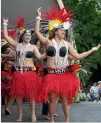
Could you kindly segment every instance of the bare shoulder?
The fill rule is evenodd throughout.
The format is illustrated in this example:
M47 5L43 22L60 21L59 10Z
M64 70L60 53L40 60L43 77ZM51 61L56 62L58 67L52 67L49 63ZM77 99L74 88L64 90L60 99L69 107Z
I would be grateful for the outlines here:
M69 47L70 43L70 42L65 40L64 41Z
M45 45L49 45L52 41L48 39L47 38Z
M70 42L68 41L66 41L69 46Z
M71 46L71 43L69 42L66 43L68 44L66 45Z

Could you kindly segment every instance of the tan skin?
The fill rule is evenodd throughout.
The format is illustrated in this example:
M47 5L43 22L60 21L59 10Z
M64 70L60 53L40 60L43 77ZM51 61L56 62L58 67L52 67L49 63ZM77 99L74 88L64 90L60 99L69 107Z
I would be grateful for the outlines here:
M42 114L41 117L46 119L49 120L50 120L50 117L47 115ZM70 55L68 55L68 59L71 60L77 60L75 58ZM36 47L40 47L40 43L42 43L38 41L36 45L38 46ZM45 53L46 51L45 52L45 47L44 47L41 52L41 53ZM68 112L70 107L71 106L68 106ZM54 114L54 117L56 115L57 117L57 114ZM57 101L58 103L58 98Z
M76 52L75 51L73 48L73 47L68 41L68 47L69 53L71 57L77 60L81 60L81 59L85 58L91 54L97 51L98 51L98 50L101 46L101 45L99 45L96 47L95 47L88 51L80 54ZM58 97L55 92L51 92L49 95L49 106L50 118L50 122L54 122L54 116L56 108L56 105ZM36 21L35 28L35 32L40 42L44 43L47 49L50 45L52 45L51 40L50 40L42 35L39 31L40 24L40 20L38 18ZM70 107L67 103L66 98L63 94L60 98L61 98L63 111L65 116L65 122L69 122L69 107ZM54 37L56 41L57 45L59 45L61 41L61 40L65 38L65 31L62 29L58 29L55 33L55 37ZM52 61L54 61L54 57L51 57L47 56L47 61L46 66L50 68L56 68L56 66L55 62ZM37 11L37 16L40 17L41 17L41 8L38 8Z
M5 38L8 42L14 49L15 50L17 48L18 44L18 42L12 39L12 38L8 36L7 25L4 25L3 28L4 36ZM16 97L18 108L18 117L17 121L22 121L22 99L21 99L18 97ZM31 113L31 116L32 122L36 121L35 110L35 103L34 99L30 101L29 101ZM30 51L32 51L37 59L41 59L44 58L44 55L41 55L38 50L38 49L35 45L31 45ZM24 49L29 42L30 42L31 38L31 34L29 33L25 33L23 37L23 42L22 43ZM31 67L35 67L34 63L33 62L33 58L25 58L25 62L24 66ZM8 23L8 18L3 18L3 22L6 23Z

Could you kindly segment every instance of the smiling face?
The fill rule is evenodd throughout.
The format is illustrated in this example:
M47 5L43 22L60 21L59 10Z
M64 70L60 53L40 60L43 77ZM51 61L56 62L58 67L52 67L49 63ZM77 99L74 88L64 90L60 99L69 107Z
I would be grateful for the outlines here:
M58 29L55 33L54 31L55 35L57 35L59 38L64 39L66 34L64 28L62 28Z
M24 42L29 43L31 39L31 34L30 30L26 30L26 31L23 36L22 38Z

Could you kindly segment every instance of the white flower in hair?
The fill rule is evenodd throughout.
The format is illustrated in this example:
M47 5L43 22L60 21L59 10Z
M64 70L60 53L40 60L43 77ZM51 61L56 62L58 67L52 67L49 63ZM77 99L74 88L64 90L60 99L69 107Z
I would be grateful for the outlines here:
M54 26L54 28L58 28L59 24L57 23L55 23Z
M26 30L26 33L31 33L31 31L30 30Z
M20 34L24 34L23 33L20 29Z
M66 22L65 21L63 25L64 29L66 29L66 30L70 28L71 25L69 21Z

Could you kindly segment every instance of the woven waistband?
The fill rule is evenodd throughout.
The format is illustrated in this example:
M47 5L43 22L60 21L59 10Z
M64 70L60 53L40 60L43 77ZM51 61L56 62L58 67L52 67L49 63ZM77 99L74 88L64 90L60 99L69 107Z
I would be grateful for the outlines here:
M35 71L35 68L33 67L23 67L17 66L13 66L13 71Z
M56 69L48 68L47 70L49 75L50 74L61 74L67 72L72 72L71 69L70 70L67 66L66 68Z

